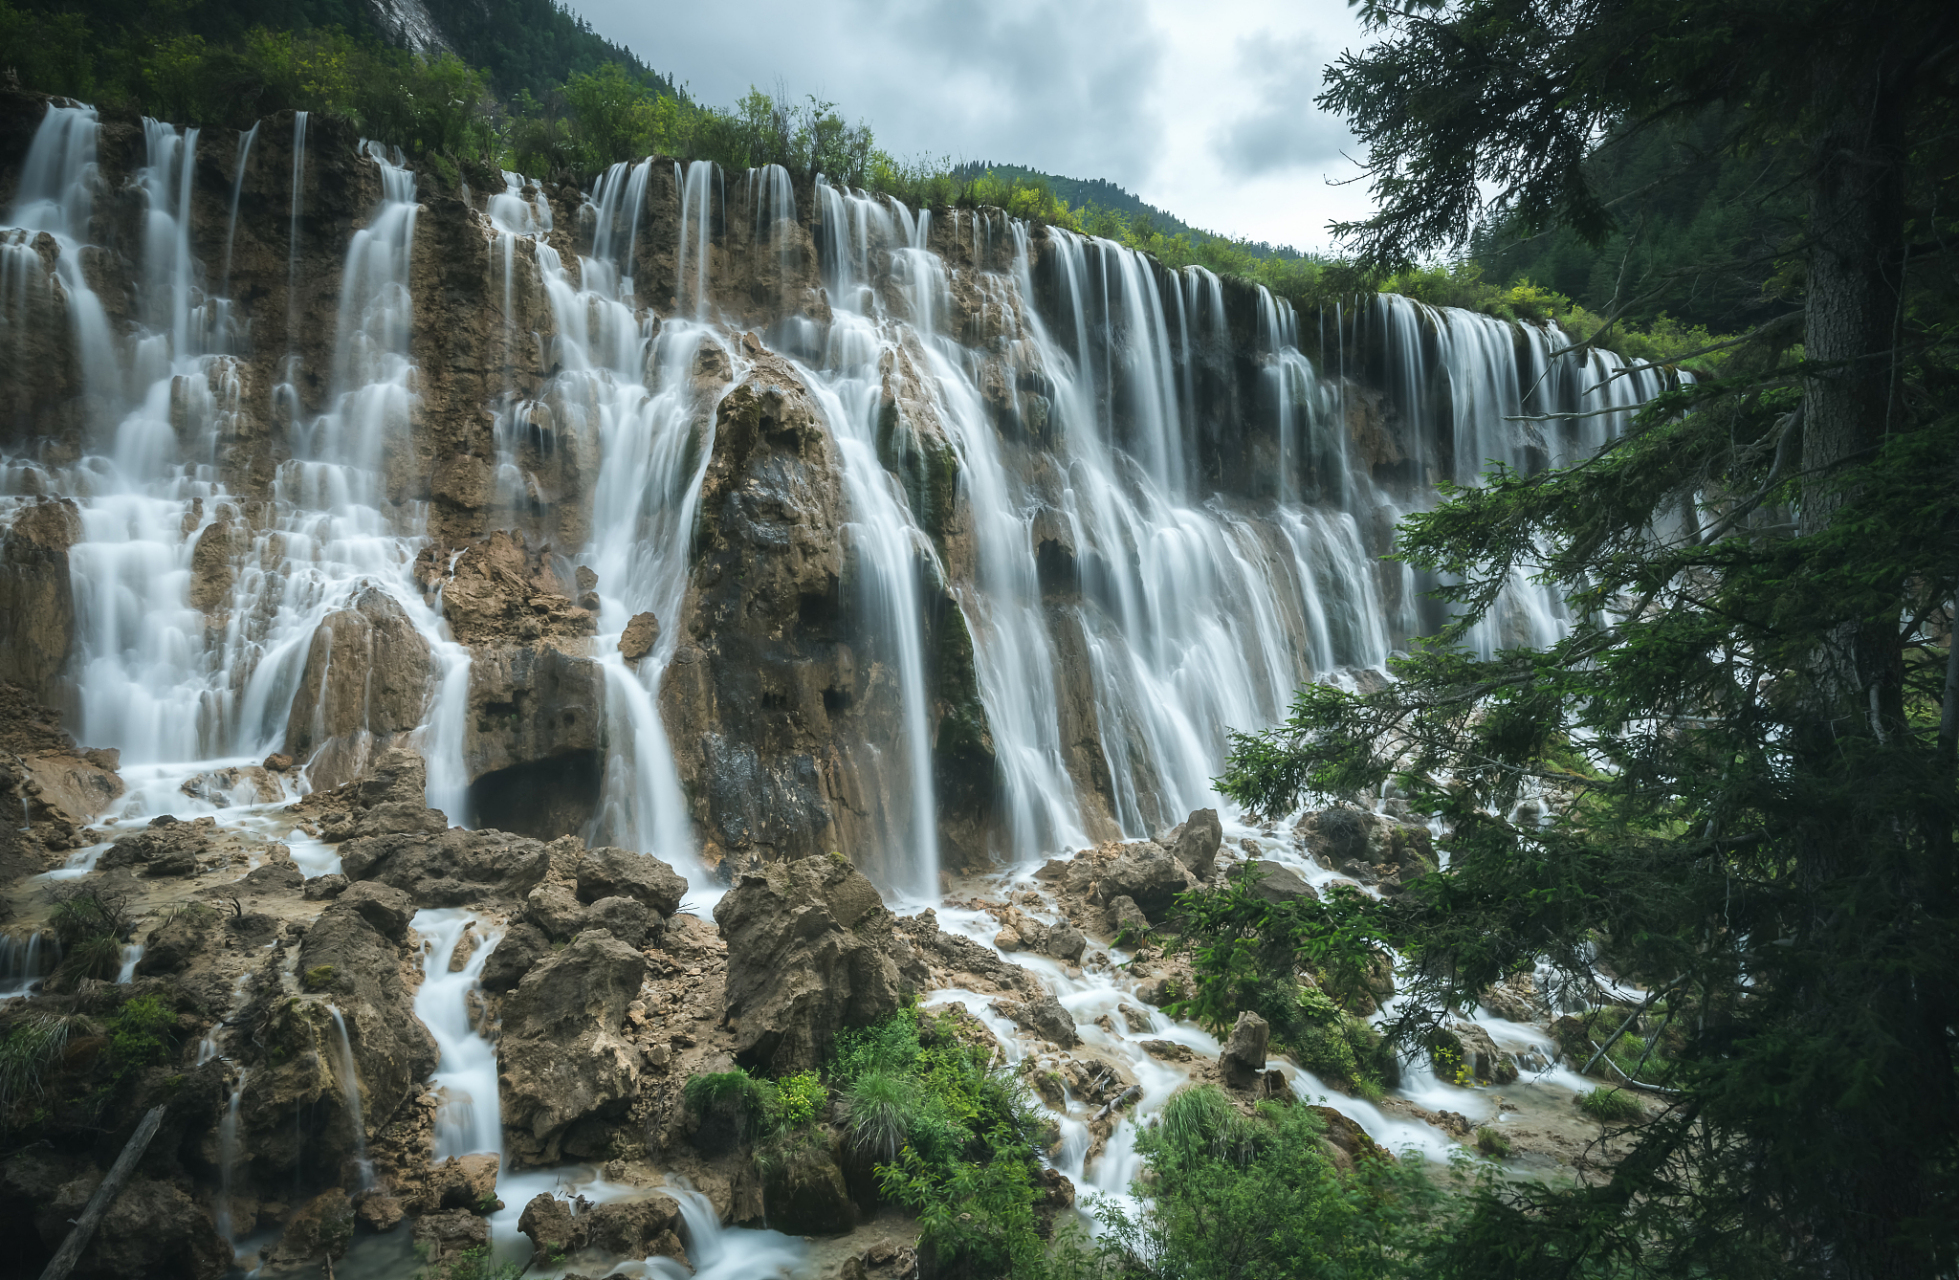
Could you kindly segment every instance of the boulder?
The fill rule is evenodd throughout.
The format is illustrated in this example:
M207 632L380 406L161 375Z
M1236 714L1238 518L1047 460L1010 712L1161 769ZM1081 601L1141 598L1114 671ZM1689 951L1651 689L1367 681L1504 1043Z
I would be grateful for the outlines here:
M1480 1082L1501 1085L1512 1083L1518 1078L1519 1070L1513 1056L1500 1051L1488 1033L1477 1024L1458 1020L1449 1026L1459 1047L1463 1066L1473 1078Z
M1251 1082L1264 1070L1267 1059L1270 1036L1269 1024L1257 1014L1247 1010L1240 1012L1220 1056L1220 1068L1227 1081L1241 1087Z
M1201 809L1192 812L1179 829L1169 847L1171 855L1199 881L1208 879L1214 867L1222 839L1222 827L1215 809Z
M299 954L298 971L308 988L326 996L342 1013L362 1095L362 1121L369 1141L388 1124L402 1104L417 1094L438 1060L436 1043L414 1013L412 994L404 978L409 910L405 896L384 886L357 884L328 906L306 930ZM341 1107L340 1082L307 1074L295 1077L283 1105L298 1107L324 1100L334 1112ZM330 1042L337 1034L320 1027L311 1045L337 1062L337 1047ZM300 1073L304 1063L292 1060L288 1069Z
M1167 917L1174 908L1176 895L1196 885L1195 879L1170 853L1154 842L1144 841L1123 846L1123 851L1100 875L1097 894L1105 904L1124 896L1131 897L1149 920L1156 923Z
M533 1244L533 1265L548 1265L554 1258L561 1258L583 1247L585 1239L584 1226L575 1219L569 1203L548 1193L539 1193L527 1203L519 1219L518 1228Z
M181 972L198 957L222 944L218 937L222 918L218 910L205 903L192 902L171 913L148 934L143 954L137 966L137 976L155 976Z
M418 751L397 745L382 752L358 779L306 796L293 807L303 814L316 815L313 822L322 840L337 843L365 837L416 833L437 834L449 829L445 815L426 806L426 765ZM361 872L347 871L352 878L362 878Z
M1431 834L1425 826L1400 822L1382 815L1343 805L1306 815L1294 829L1310 849L1324 864L1365 884L1377 885L1383 892L1392 893L1421 876L1435 871L1438 865Z
M99 856L97 870L131 867L151 875L181 875L194 873L197 857L217 833L215 819L206 817L184 822L168 814L153 819L144 829L119 839Z
M353 883L337 896L337 906L352 909L385 938L397 944L405 942L409 924L415 912L414 906L406 893L394 887L370 881Z
M826 1057L838 1030L871 1025L894 1013L928 978L914 950L895 934L894 919L869 881L840 857L818 856L744 873L713 910L727 948L726 1012L734 1033L737 1061L777 1074L816 1067Z
M260 766L239 766L225 768L198 775L184 782L180 788L182 793L220 808L277 802L286 794L275 774Z
M340 849L343 872L352 880L375 880L402 890L419 906L436 907L468 906L490 901L521 898L544 880L551 866L547 847L539 841L494 830L467 830L443 826L438 832L419 829L401 834L374 834L347 841Z
M1087 937L1065 919L1044 929L1039 949L1043 954L1073 963L1079 962L1086 949Z
M599 899L585 913L585 927L604 929L630 946L637 948L643 946L649 933L649 924L657 919L644 904L632 898L621 896L613 896Z
M538 885L526 896L524 912L526 919L552 940L566 940L578 933L585 923L586 911L571 888L560 882L553 881Z
M208 1210L176 1183L139 1174L130 1180L109 1206L72 1274L85 1280L114 1280L119 1277L163 1274L217 1280L228 1271L232 1252L217 1230ZM101 1181L102 1171L84 1163L42 1162L17 1155L9 1159L0 1175L0 1203L14 1202L16 1196L33 1207L31 1220L23 1213L7 1233L36 1234L46 1255L58 1249ZM34 1251L27 1239L9 1238L12 1253L31 1256Z
M307 878L302 891L304 901L325 901L333 899L345 891L349 884L347 876L337 873L330 873L320 876Z
M290 711L282 754L307 762L309 776L316 787L334 787L359 778L375 749L420 725L434 683L431 650L399 604L381 589L369 586L359 589L346 607L326 616L314 634Z
M858 1212L847 1191L844 1176L829 1142L816 1139L772 1162L763 1178L764 1222L770 1228L794 1235L840 1235L855 1229Z
M636 663L651 653L660 636L660 624L651 611L637 614L630 619L618 642L618 650L628 663Z
M556 1160L567 1128L586 1118L621 1115L634 1097L640 1074L641 1051L622 1035L627 1006L637 996L648 966L640 952L603 930L585 930L564 949L536 963L504 1000L499 1056L503 1122L513 1157L534 1165Z
M604 846L586 850L575 865L578 900L590 904L603 898L622 897L634 899L664 917L670 917L677 911L688 889L688 882L658 857L617 848Z
M452 1157L434 1166L429 1175L429 1204L424 1211L461 1209L482 1217L504 1206L496 1194L500 1160L495 1154L474 1154L460 1157Z
M655 1193L644 1198L600 1204L579 1215L579 1222L584 1231L584 1245L608 1257L643 1258L663 1254L667 1238L680 1228L682 1220L677 1201L663 1193Z
M992 1006L995 1011L1032 1034L1066 1048L1081 1044L1074 1018L1051 992L1043 992L1039 998L1025 1001L1000 1001Z
M485 991L500 993L514 989L537 961L551 952L550 940L534 925L520 921L511 923L485 961L481 976L481 985Z
M1250 863L1247 870L1256 874L1257 878L1254 890L1257 896L1269 902L1277 904L1301 898L1317 900L1319 895L1314 888L1294 871L1274 861L1261 859Z
M1126 895L1120 895L1110 900L1105 909L1105 917L1109 934L1132 946L1150 932L1150 922L1136 902Z

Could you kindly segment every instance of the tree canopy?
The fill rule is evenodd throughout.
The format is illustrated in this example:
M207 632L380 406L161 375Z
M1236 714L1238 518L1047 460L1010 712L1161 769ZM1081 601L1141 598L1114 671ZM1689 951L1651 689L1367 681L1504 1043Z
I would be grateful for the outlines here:
M1547 961L1573 991L1600 997L1597 964L1644 986L1682 1044L1653 1074L1669 1105L1631 1125L1632 1152L1595 1186L1494 1190L1437 1264L1442 1274L1523 1276L1587 1274L1904 1276L1949 1274L1959 1250L1959 997L1953 837L1959 817L1959 647L1952 643L1959 575L1959 354L1954 345L1955 11L1948 5L1641 0L1492 0L1391 4L1360 5L1376 41L1330 68L1322 103L1347 114L1368 147L1378 213L1342 229L1362 261L1393 268L1500 229L1597 245L1631 241L1651 203L1601 184L1612 151L1655 145L1651 183L1671 182L1666 156L1769 173L1786 227L1709 237L1699 269L1756 275L1773 297L1718 372L1664 396L1597 456L1528 476L1500 470L1403 526L1398 554L1442 580L1454 623L1396 664L1396 682L1371 694L1304 688L1285 726L1237 737L1222 786L1253 809L1282 813L1310 795L1356 798L1394 784L1449 825L1449 865L1400 899L1322 923L1315 946L1393 944L1415 975L1396 1033L1405 1039L1507 975ZM1520 574L1561 587L1580 619L1558 645L1477 658L1461 642ZM1612 310L1671 284L1662 269L1615 285Z

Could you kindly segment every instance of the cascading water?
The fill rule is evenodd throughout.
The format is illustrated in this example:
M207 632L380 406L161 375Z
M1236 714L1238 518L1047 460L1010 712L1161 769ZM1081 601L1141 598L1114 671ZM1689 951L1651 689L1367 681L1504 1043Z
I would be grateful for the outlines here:
M333 1071L342 1095L344 1113L350 1126L354 1145L354 1159L361 1191L374 1187L374 1168L368 1157L361 1091L357 1065L343 1014L337 1006L329 1003L327 1007L336 1032L337 1046Z
M422 940L424 975L414 1001L415 1013L435 1038L440 1057L432 1082L440 1098L434 1146L435 1160L477 1153L502 1154L496 1051L473 1024L470 996L479 990L483 966L501 938L500 932L482 932L464 964L455 965L456 952L465 935L480 925L478 918L458 908L419 910L410 923Z

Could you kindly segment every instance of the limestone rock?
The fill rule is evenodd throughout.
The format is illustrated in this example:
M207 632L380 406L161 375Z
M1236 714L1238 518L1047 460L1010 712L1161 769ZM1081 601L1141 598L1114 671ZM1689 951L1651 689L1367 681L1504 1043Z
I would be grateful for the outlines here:
M644 956L603 930L586 930L562 950L535 964L503 1003L503 1035L499 1045L503 1118L512 1152L528 1164L548 1163L556 1158L567 1129L588 1116L614 1116L632 1100L640 1075L641 1051L622 1035L627 1005L636 997L647 970Z
M680 1227L682 1220L677 1202L670 1196L657 1192L642 1198L601 1204L579 1215L585 1238L584 1245L607 1257L643 1258L663 1254L668 1238Z
M203 851L216 833L215 819L208 817L183 822L170 815L161 815L151 821L145 829L117 840L97 861L97 869L108 870L130 866L148 875L177 876L195 872L197 855Z
M35 700L58 702L58 682L68 658L74 635L75 615L68 550L82 535L79 512L72 500L41 500L22 508L0 537L0 680L20 683Z
M357 780L307 795L290 808L302 814L323 840L336 843L372 836L420 833L435 834L448 830L447 818L438 810L426 808L426 765L418 751L395 745L376 755ZM347 872L352 878L362 878L360 872Z
M678 910L688 888L687 881L659 858L618 848L604 846L587 850L578 861L576 870L577 896L583 902L594 903L603 898L622 896L636 900L663 917L670 917Z
M1222 839L1221 824L1215 809L1201 809L1192 812L1179 829L1176 837L1170 846L1171 855L1199 881L1208 879L1214 867Z
M652 612L642 612L630 619L618 642L618 650L629 663L636 663L651 653L660 636L660 624Z
M1319 895L1315 889L1295 872L1281 864L1270 860L1258 860L1250 864L1249 870L1254 870L1258 877L1254 891L1261 899L1277 904L1300 898L1317 901Z
M377 749L420 725L434 683L429 644L416 630L399 604L379 588L363 587L345 607L327 616L315 632L288 719L283 753L308 763L309 776L316 788L330 788L359 778Z
M353 1234L354 1209L345 1191L336 1187L314 1197L288 1217L281 1237L268 1253L268 1261L275 1266L291 1267L323 1257L343 1256Z
M1269 1024L1257 1014L1247 1010L1240 1012L1220 1056L1220 1067L1227 1081L1236 1084L1248 1083L1264 1070L1267 1059L1270 1034Z
M403 890L417 905L432 907L466 906L493 901L520 899L544 880L551 861L543 843L497 831L445 828L439 832L365 836L341 844L342 869L351 879L376 881Z
M525 918L550 938L561 941L571 938L584 926L585 910L572 890L561 882L546 882L532 889L525 899Z
M858 1212L848 1193L840 1166L828 1142L813 1142L794 1151L770 1167L763 1180L765 1221L771 1228L795 1235L834 1235L846 1233L856 1226Z
M503 936L484 963L481 980L484 991L499 993L514 989L534 964L551 951L550 941L538 928L525 922L514 922L505 929Z
M286 792L271 771L259 766L233 766L194 776L182 784L180 790L186 795L223 808L232 806L271 803L280 800Z
M1126 895L1118 895L1108 902L1104 912L1110 937L1122 939L1125 945L1133 946L1151 931L1150 921L1133 899Z
M1434 872L1439 865L1427 827L1399 822L1375 813L1342 806L1306 815L1295 828L1310 850L1330 867L1367 884L1377 885L1384 893L1393 893L1420 876Z
M1152 922L1162 921L1173 910L1175 895L1195 886L1195 879L1170 853L1154 842L1144 841L1124 846L1123 853L1099 876L1098 893L1105 904L1123 896L1130 897Z
M996 1011L1032 1034L1063 1047L1072 1047L1081 1043L1074 1019L1051 992L1043 992L1040 998L1023 1001L1001 1001L993 1006Z
M1040 945L1041 952L1046 955L1073 963L1079 962L1086 949L1087 939L1083 932L1064 920L1045 928Z
M896 936L892 916L869 881L840 858L814 857L743 875L713 910L728 951L726 1010L735 1030L737 1060L776 1073L816 1067L827 1054L838 1030L871 1025L896 1011L926 976L910 947Z
M424 1215L416 1220L413 1233L416 1244L424 1249L426 1262L435 1266L467 1252L485 1247L489 1242L489 1229L487 1221L466 1209L452 1209Z
M615 896L600 899L585 912L586 927L604 929L629 946L639 948L645 943L649 930L649 909L639 901L628 897Z

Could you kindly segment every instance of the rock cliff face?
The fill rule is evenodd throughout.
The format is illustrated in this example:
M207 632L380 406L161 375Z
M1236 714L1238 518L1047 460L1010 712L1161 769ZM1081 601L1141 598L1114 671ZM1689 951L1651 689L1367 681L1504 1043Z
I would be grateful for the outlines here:
M83 310L98 303L110 348L158 327L176 288L206 300L201 356L179 350L159 454L208 468L164 557L188 569L185 671L212 690L195 712L206 749L273 739L321 789L350 780L391 744L450 736L449 805L536 838L652 820L632 811L631 680L651 689L684 813L706 860L805 857L844 848L888 883L924 836L909 815L929 805L944 860L974 866L1028 833L988 707L1006 673L983 650L1033 626L1052 745L1040 748L1071 791L1054 822L1096 838L1161 820L1166 746L1138 724L1109 723L1108 628L1130 607L1067 479L1067 412L1195 495L1259 499L1290 448L1270 400L1259 297L1238 285L1166 273L1143 258L1109 259L1177 310L1169 321L1134 312L1135 296L1082 297L1081 242L968 211L910 221L825 188L797 187L791 222L769 181L727 178L704 212L679 166L655 160L597 193L469 176L459 189L419 174L410 212L396 215L391 172L332 119L266 119L245 151L204 138L178 167L183 137L110 117L91 125L98 164L81 242L43 231L8 249L20 279L0 356L0 450L29 464L0 536L1 672L48 702L79 708L92 654L78 651L70 550L85 534L63 477L112 438L122 408L88 381L102 360ZM839 414L854 417L911 527L917 635L895 639L878 596L873 526ZM1089 367L1134 364L1140 324L1175 327L1173 386L1064 384L1050 347ZM638 529L596 528L635 482L621 436L671 430L673 488L639 502ZM43 99L0 94L0 204L14 199L49 106ZM1000 500L1023 504L1029 622L1004 620L990 595L1020 580L987 537ZM160 183L179 201L188 284L164 278L141 231ZM813 378L870 315L906 318L858 382ZM600 544L624 536L675 560L655 608L617 615L645 566ZM619 397L602 344L638 327L653 405ZM376 320L393 284L367 293L392 217L402 219L399 332ZM886 266L894 236L944 265L944 292L928 298ZM1377 396L1343 404L1356 439L1380 438L1379 467L1401 465ZM367 552L330 521L295 522L295 503L331 513L344 501L374 504ZM600 295L609 272L630 276L637 290L614 317ZM1187 419L1168 454L1160 438L1166 390ZM354 449L350 433L368 411L390 425ZM992 493L978 463L1009 477L1021 496ZM387 332L411 373L387 373ZM950 341L967 367L949 382ZM977 456L974 423L995 436Z

